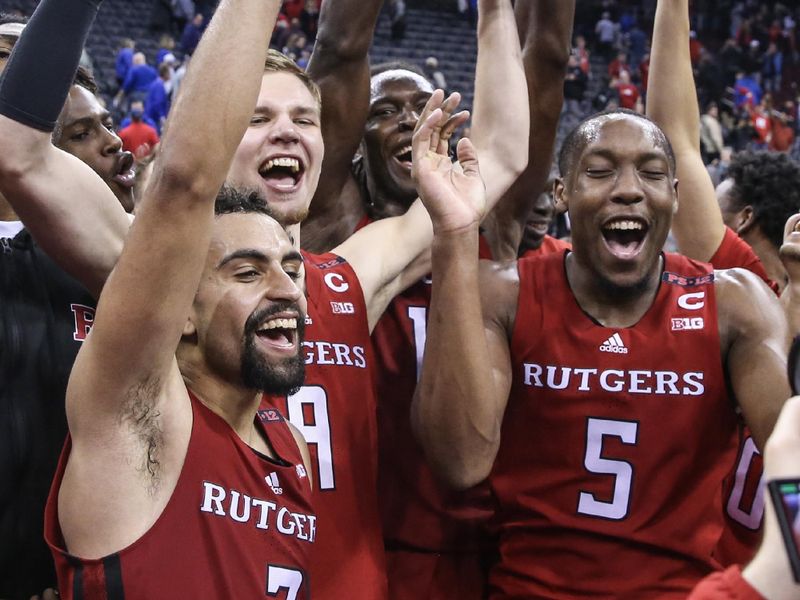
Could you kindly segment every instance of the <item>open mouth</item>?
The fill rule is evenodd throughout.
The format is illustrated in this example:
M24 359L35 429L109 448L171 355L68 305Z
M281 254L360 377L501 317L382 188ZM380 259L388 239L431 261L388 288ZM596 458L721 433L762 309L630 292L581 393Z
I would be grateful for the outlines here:
M297 344L297 318L273 318L264 322L256 332L256 336L268 346L283 350L289 350L295 348Z
M269 186L284 191L289 191L294 189L298 184L304 173L304 166L301 160L295 157L276 157L265 161L259 169L259 174Z
M136 173L134 166L134 156L129 152L123 152L116 166L116 173L112 177L112 181L113 181L126 188L130 188L134 186Z
M601 232L607 247L614 256L621 259L631 259L638 255L644 244L648 230L648 226L646 222L638 218L620 217L607 221L603 226Z
M406 146L402 147L394 153L393 158L404 168L410 171L412 167L412 148L410 144Z

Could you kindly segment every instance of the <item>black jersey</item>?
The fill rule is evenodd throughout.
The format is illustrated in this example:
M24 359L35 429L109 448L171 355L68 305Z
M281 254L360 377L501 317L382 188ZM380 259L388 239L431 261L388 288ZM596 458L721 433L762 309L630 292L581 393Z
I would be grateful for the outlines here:
M45 502L67 430L64 406L65 391L70 371L77 353L91 326L95 303L90 294L75 280L58 267L33 241L29 233L23 229L14 239L0 238L0 599L28 598L55 584L55 573L50 553L43 539L43 519Z

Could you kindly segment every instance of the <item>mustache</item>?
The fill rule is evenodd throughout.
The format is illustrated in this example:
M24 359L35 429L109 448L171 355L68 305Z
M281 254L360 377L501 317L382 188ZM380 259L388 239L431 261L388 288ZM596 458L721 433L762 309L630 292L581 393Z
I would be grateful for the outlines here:
M258 329L261 324L270 317L276 314L287 311L295 311L298 315L298 332L303 330L305 314L301 310L298 304L293 302L278 302L264 308L255 310L248 318L245 324L244 331L246 335L253 335Z

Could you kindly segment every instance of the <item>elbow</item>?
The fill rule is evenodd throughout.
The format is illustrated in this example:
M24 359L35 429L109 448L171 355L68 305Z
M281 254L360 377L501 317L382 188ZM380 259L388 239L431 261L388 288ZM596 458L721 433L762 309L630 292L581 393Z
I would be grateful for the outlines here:
M338 63L347 63L362 60L366 60L372 40L372 29L366 27L352 32L352 35L342 35L341 31L336 31L328 26L324 26L319 30L315 44L314 53L319 56L323 56Z
M223 177L216 177L210 173L210 169L203 169L201 165L193 164L189 161L182 158L173 161L174 156L164 156L160 166L156 163L149 188L150 195L171 202L185 201L192 203L207 199L211 196L215 198L223 182Z

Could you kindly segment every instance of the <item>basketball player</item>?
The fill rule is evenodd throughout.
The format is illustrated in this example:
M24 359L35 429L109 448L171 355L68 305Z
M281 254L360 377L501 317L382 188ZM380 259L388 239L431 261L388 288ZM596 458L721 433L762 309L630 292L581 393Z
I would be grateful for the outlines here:
M94 327L75 362L67 395L67 413L71 431L48 506L46 530L58 565L60 590L68 598L98 595L161 598L185 596L254 597L275 593L304 594L315 520L311 507L308 457L300 434L292 431L276 411L258 411L263 393L284 394L302 383L303 296L295 281L301 276L302 260L279 225L266 215L241 215L261 203L222 196L215 219L212 206L254 105L268 37L277 16L279 2L233 0L222 2L194 57L197 69L188 74L155 172L120 260L100 299ZM6 70L0 89L0 122L4 133L20 133L25 138L48 136L66 95L69 82L99 2L45 1L40 4ZM99 193L103 182L81 163L58 151L49 154L48 172L63 178L68 172ZM53 97L31 100L28 80L46 72L63 86L48 90ZM3 174L3 193L18 192L19 181ZM238 57L234 67L221 65L232 53ZM224 109L227 119L210 119Z
M724 526L720 509L722 484L735 454L737 438L735 403L741 410L758 444L764 442L789 391L784 379L786 324L775 298L759 278L744 270L713 271L710 266L661 252L676 205L675 165L667 138L653 123L632 111L616 111L587 118L566 138L559 157L561 176L555 187L557 202L570 210L573 251L503 265L477 262L477 228L484 200L476 164L457 177L428 149L428 127L421 128L413 147L418 188L432 215L436 235L433 247L433 293L426 358L412 417L421 441L436 470L453 486L467 488L487 478L498 506L499 560L490 572L490 598L593 596L683 598L704 575L719 567L711 555Z

